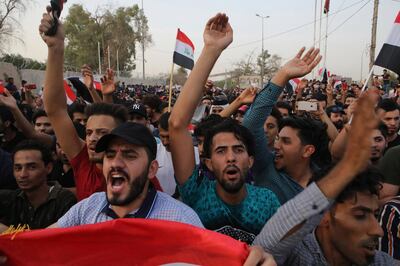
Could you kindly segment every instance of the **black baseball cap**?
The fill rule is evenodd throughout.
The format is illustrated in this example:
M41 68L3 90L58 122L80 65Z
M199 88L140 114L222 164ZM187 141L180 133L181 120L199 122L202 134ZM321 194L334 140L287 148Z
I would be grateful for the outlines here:
M100 139L96 145L96 152L102 152L106 150L111 140L117 137L121 138L131 144L134 144L148 148L151 154L151 158L154 160L156 157L157 149L157 145L155 139L148 128L145 126L137 123L131 122L125 122L113 129L110 133L105 135Z
M146 109L144 105L139 103L134 103L129 106L128 107L129 114L137 114L147 119L147 113Z
M332 113L340 113L345 114L345 112L342 106L338 105L333 105L326 108L326 112L329 116Z

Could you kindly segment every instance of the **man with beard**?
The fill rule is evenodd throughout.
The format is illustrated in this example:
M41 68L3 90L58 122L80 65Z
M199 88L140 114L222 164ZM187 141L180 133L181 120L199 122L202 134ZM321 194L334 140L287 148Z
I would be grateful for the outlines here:
M379 119L375 111L375 102L373 93L368 92L359 97L343 158L329 171L321 171L316 174L307 188L302 192L282 206L264 227L253 244L261 245L265 250L273 255L278 265L335 265L395 265L393 259L387 254L377 251L378 238L382 236L383 232L376 218L379 212L378 199L381 175L376 169L368 166L371 153L371 136L378 123Z
M104 152L103 167L103 174L107 188L105 192L94 193L71 208L53 227L66 227L103 222L118 218L145 218L169 220L191 224L199 227L203 227L198 215L190 208L166 194L155 190L149 181L157 174L158 164L156 159L157 143L147 127L133 122L126 122L116 127L108 134L103 136L96 144L96 153Z
M335 126L338 131L342 130L344 125L344 116L345 112L343 108L340 106L336 105L332 105L332 106L327 107L325 111L329 118Z
M86 140L84 141L79 138L72 121L68 114L66 98L64 90L63 76L64 54L64 30L61 22L54 36L41 35L43 40L48 45L48 55L44 88L43 95L45 110L53 128L58 141L61 147L71 164L75 178L77 197L79 201L91 195L92 193L105 190L106 186L102 172L103 153L99 153L95 151L96 144L101 137L109 132L118 125L127 120L127 110L121 106L104 103L98 103L88 106L85 111L86 117L88 118L86 126ZM44 14L39 29L40 33L47 32L52 24L52 17L48 14ZM102 84L102 90L107 91L115 91L115 86L113 81Z
M385 124L381 123L373 132L372 134L371 155L370 160L373 165L377 165L382 157L387 146L387 128Z
M383 110L384 114L382 121L384 122L388 129L388 139L387 150L395 146L400 145L400 135L398 134L400 126L400 109L398 105L393 101L390 99L383 99L378 105L379 109Z
M219 14L209 20L204 31L205 46L173 108L169 121L169 141L176 179L182 200L196 211L206 228L225 234L247 243L251 243L267 220L273 215L280 205L278 199L270 190L245 184L246 176L253 163L254 147L253 137L248 130L232 119L227 119L209 129L206 134L203 146L203 153L207 167L215 176L215 180L210 180L196 164L192 138L187 129L196 108L203 95L203 89L209 74L215 62L224 49L232 42L233 32L225 14Z

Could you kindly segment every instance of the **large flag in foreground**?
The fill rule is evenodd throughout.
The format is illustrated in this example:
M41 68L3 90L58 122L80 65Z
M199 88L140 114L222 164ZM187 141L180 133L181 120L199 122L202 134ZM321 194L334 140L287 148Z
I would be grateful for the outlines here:
M178 65L184 68L188 69L192 69L194 65L194 46L192 42L183 32L178 29L175 50L173 56L173 62Z
M396 17L394 25L389 36L387 40L383 45L375 62L375 65L385 68L389 69L394 72L400 75L400 11Z
M81 265L95 266L122 265L158 265L178 263L201 265L242 265L248 255L247 245L222 234L185 224L168 221L145 219L119 219L102 223L65 228L36 230L8 235L0 236L0 251L8 257L8 265Z

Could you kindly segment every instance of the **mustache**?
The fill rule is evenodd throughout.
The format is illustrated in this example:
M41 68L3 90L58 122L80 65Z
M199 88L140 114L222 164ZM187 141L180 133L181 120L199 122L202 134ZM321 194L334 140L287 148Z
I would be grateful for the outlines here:
M224 172L230 171L231 170L235 170L239 172L240 172L240 169L235 165L229 165L225 167L223 171Z
M119 168L115 168L111 167L107 175L107 180L111 179L111 176L115 174L118 174L124 177L129 180L130 179L128 173L127 173L123 170Z

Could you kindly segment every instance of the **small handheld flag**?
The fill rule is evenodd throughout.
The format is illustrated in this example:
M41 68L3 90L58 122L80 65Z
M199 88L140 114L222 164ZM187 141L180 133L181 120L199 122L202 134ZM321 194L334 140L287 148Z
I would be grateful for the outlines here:
M174 63L184 68L188 69L192 69L194 65L194 46L192 42L183 32L178 29L175 50L173 56L173 63Z

